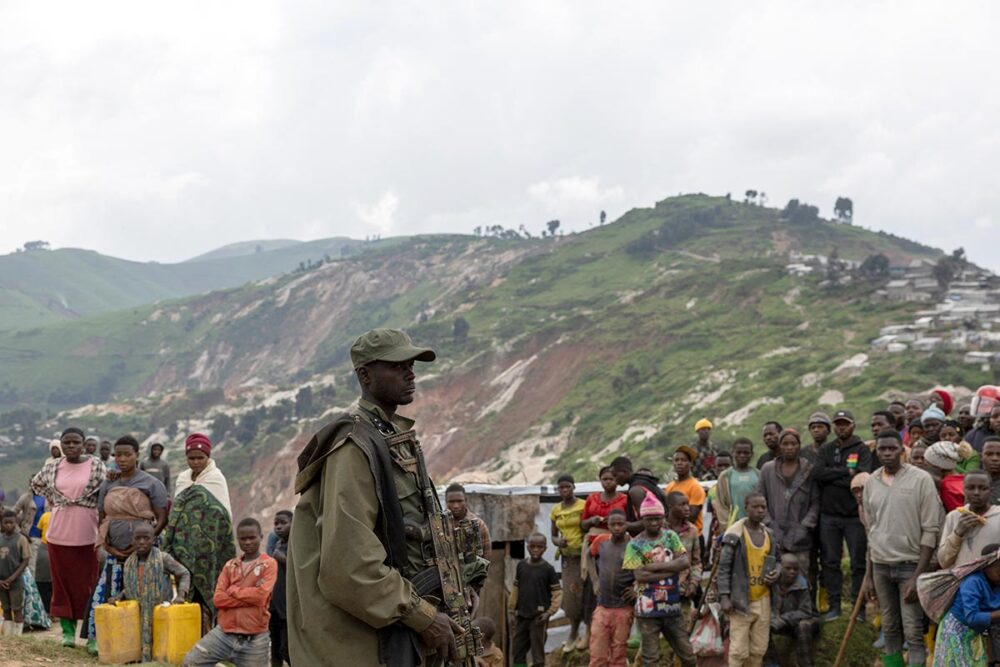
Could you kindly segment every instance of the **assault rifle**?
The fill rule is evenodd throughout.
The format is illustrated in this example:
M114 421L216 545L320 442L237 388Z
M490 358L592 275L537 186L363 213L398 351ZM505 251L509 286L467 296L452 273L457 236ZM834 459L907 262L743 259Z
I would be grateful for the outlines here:
M394 439L404 437L412 443L417 464L417 473L422 491L424 508L429 520L433 549L433 566L440 580L440 600L427 596L428 600L440 605L442 609L463 631L456 639L457 652L456 659L447 664L475 667L475 657L484 653L481 631L472 625L472 594L464 582L463 565L474 561L482 551L479 527L470 521L455 522L450 513L443 510L428 473L422 449L411 431L389 437L390 444Z

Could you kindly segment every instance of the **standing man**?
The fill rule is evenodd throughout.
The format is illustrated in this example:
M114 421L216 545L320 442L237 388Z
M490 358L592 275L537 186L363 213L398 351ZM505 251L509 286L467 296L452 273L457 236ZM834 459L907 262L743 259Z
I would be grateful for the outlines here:
M375 667L382 664L415 665L431 652L452 659L459 626L419 594L413 581L420 575L426 576L428 556L432 555L429 518L422 502L424 480L418 472L417 450L412 435L413 421L396 413L399 406L412 403L415 392L414 361L431 362L437 357L431 349L416 347L403 331L377 328L362 335L351 348L350 355L361 390L361 400L345 414L318 431L299 457L295 489L301 496L294 513L288 556L287 604L290 653L293 664L323 666Z
M798 560L800 572L808 572L813 541L813 532L818 523L820 505L819 492L813 477L813 464L800 455L800 435L793 429L786 429L781 433L779 441L780 458L766 464L761 470L757 491L767 499L768 515L765 521L772 532L779 551L784 554L791 554Z
M692 475L695 479L704 481L716 479L715 470L715 462L718 452L711 440L713 425L708 419L704 418L695 423L697 438L695 445L697 457L692 466Z
M893 415L893 423L894 429L901 433L905 432L906 428L906 412L905 403L901 401L896 400L889 403L886 409L889 412Z
M984 470L990 475L991 491L991 502L996 505L1000 505L1000 437L991 437L984 440L982 452L982 463Z
M866 531L859 518L857 504L850 490L851 479L859 472L872 472L872 453L862 440L854 435L855 421L851 412L839 409L834 415L833 422L837 439L822 446L814 473L820 492L820 539L823 585L827 591L830 609L825 618L830 621L840 616L843 579L841 568L843 545L846 540L851 563L852 581L852 603L858 594L865 573L867 544Z
M959 565L963 565L979 557L985 547L1000 542L1000 507L991 503L991 483L989 474L981 469L968 472L964 477L964 493L967 504L948 513L942 529L940 544L937 551L938 564L944 569Z
M445 497L446 505L453 518L457 522L468 520L474 524L478 524L483 553L488 555L491 549L490 533L484 521L467 507L467 497L465 488L461 484L453 483L446 490Z
M644 525L641 519L640 510L647 491L654 495L664 508L666 505L666 495L659 485L659 479L655 476L641 472L633 473L633 463L626 457L622 456L614 459L610 465L618 486L628 485L626 509L627 529L630 535L635 536L644 530Z
M773 421L769 421L764 424L762 428L762 439L768 451L761 455L756 464L758 471L768 462L778 458L778 439L783 428L780 423Z
M963 436L967 436L975 428L975 418L971 413L971 404L964 404L959 409L957 419Z
M872 578L878 598L885 640L883 664L901 665L904 638L909 665L924 665L926 661L926 648L923 638L923 611L917 596L916 583L920 574L927 571L937 543L944 514L933 480L928 473L902 462L902 444L900 435L894 431L881 432L877 442L876 452L882 467L873 473L864 487L863 496L864 509L870 530L870 553L872 564Z
M112 445L110 441L106 440L101 442L99 449L99 456L107 471L112 472L118 472L118 466L112 454Z
M926 447L930 447L940 440L940 432L945 420L945 415L943 411L934 404L923 412L920 418L920 422L923 428L923 433L919 443L911 440L910 445L922 444Z
M820 449L827 441L831 433L832 423L828 415L823 412L814 412L809 419L808 428L812 441L809 445L802 450L801 455L814 463L818 458Z
M160 481L168 491L168 494L172 495L171 476L170 465L161 457L164 450L163 444L157 442L150 445L148 458L140 463L140 469L146 472Z
M987 438L1000 436L1000 403L993 406L984 424L966 434L965 439L976 451L982 453L983 448L983 444Z
M924 410L924 405L921 399L915 398L908 399L904 406L904 415L906 423L906 430L903 434L903 444L912 446L909 430L909 426L914 423L920 421L920 417Z

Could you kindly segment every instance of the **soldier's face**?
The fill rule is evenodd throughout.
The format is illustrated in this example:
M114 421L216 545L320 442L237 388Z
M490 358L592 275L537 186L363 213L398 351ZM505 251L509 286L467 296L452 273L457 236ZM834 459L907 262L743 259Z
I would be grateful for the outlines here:
M453 517L457 520L460 520L464 518L466 514L466 498L465 493L458 491L454 491L446 495L446 504Z
M415 375L413 371L413 360L404 362L395 362L377 361L359 369L359 380L364 388L376 399L381 403L392 405L404 405L412 403L415 392Z

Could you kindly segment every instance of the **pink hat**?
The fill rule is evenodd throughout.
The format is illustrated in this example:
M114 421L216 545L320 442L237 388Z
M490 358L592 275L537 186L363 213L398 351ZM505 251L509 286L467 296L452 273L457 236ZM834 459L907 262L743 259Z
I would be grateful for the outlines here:
M663 505L653 493L647 490L646 495L640 506L640 517L644 518L647 517L665 516L665 513Z

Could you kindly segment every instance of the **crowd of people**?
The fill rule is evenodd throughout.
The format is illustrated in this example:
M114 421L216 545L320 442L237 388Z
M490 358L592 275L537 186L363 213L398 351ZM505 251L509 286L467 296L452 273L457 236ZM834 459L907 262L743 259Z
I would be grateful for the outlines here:
M163 456L163 444L151 443L146 459L140 460L140 444L132 435L124 435L111 444L70 426L51 446L50 455L13 508L3 510L0 539L0 603L4 613L3 634L18 635L25 629L48 628L52 619L59 619L63 646L75 647L79 638L96 654L98 633L96 606L128 599L139 602L143 662L152 660L152 611L159 604L190 602L200 604L203 636L185 658L184 665L211 665L228 660L241 667L279 666L289 662L285 624L284 571L292 512L284 511L276 515L265 553L260 553L263 536L259 521L246 517L234 526L227 480L211 458L212 442L205 434L193 433L185 441L186 468L175 477Z
M778 643L785 640L800 666L813 665L823 625L849 612L866 622L865 600L877 601L884 664L988 665L1000 642L1000 544L1000 403L955 407L950 393L937 389L928 396L890 404L870 416L871 440L860 438L852 412L813 413L802 431L771 420L762 426L759 451L751 437L738 437L726 448L715 441L710 419L695 423L696 440L672 453L670 482L620 456L598 471L601 490L579 498L573 476L561 475L548 533L533 533L526 541L526 558L518 563L504 618L476 616L487 652L476 660L490 667L502 665L507 650L514 665L543 665L548 623L561 608L570 628L562 651L588 650L591 666L625 665L630 642L638 648L641 665L659 665L662 637L683 667L721 658L718 651L691 644L692 630L718 610L717 642L730 666L777 664ZM76 646L78 633L92 651L97 641L96 606L125 598L140 602L143 660L151 660L152 609L160 603L190 601L202 606L202 638L184 658L187 665L212 665L222 660L245 666L289 664L285 574L293 512L279 511L263 552L261 523L247 516L234 525L226 478L211 457L212 443L206 435L194 432L185 441L186 468L174 477L157 442L142 461L139 442L128 434L105 444L74 427L65 429L27 491L0 520L0 604L4 611L3 634L16 634L58 618L65 646ZM918 594L920 575L952 568L962 580L945 614L930 617ZM469 510L465 488L454 483L445 489L444 505L455 519L478 522L482 545L490 545L489 525ZM498 624L509 622L509 645L493 644ZM551 539L560 568L544 560ZM847 585L841 565L850 562Z
M562 650L589 648L590 666L625 665L628 644L639 645L641 665L659 665L661 636L668 642L678 663L686 666L720 659L718 649L695 654L690 638L694 624L718 604L725 657L731 666L778 664L776 637L784 636L800 667L814 664L823 625L851 612L864 623L867 600L876 605L884 665L1000 665L1000 586L1000 404L989 398L956 408L950 393L939 388L926 396L893 402L870 416L871 439L862 440L850 410L812 414L802 431L769 420L760 431L761 452L749 437L738 437L725 449L714 440L712 423L704 418L695 424L696 441L678 447L672 458L672 481L663 484L649 468L634 469L631 460L620 456L598 472L603 491L577 499L573 478L565 474L557 480L560 501L551 512L551 537L561 564L560 579L542 558L547 538L539 533L528 540L529 559L519 565L511 599L513 664L544 665L545 626L560 605L569 621L570 635ZM950 569L962 583L947 613L935 623L926 612L917 591L921 574ZM842 562L849 562L849 581L845 583Z

